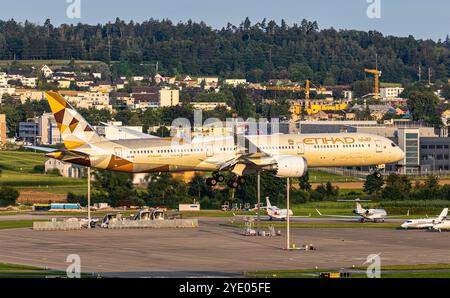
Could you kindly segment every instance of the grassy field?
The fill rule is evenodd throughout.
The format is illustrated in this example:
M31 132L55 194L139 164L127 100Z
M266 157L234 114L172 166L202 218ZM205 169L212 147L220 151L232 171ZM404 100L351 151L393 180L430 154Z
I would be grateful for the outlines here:
M450 202L446 200L430 200L428 201L393 201L371 202L361 202L363 208L385 208L389 216L398 216L404 218L406 218L409 209L409 218L420 218L437 215L442 211L442 209L449 206ZM317 201L313 202L309 202L292 206L291 208L296 216L303 216L320 217L316 210L317 208L322 214L345 215L354 215L351 210L355 209L355 202L321 201ZM209 210L204 210L200 211L190 211L182 212L184 217L233 217L233 212L231 211ZM246 212L242 211L236 211L234 214L239 215L255 215L255 211L250 211ZM279 205L280 208L285 208L285 205Z
M384 278L450 278L450 264L419 264L417 265L389 265L381 267L381 277ZM360 271L365 271L366 267L357 267L355 268L348 268L340 269L342 268L312 269L277 270L266 270L247 272L246 275L250 277L267 278L318 278L320 273L335 272L350 272L350 278L367 278L366 274Z
M47 158L41 153L14 151L0 151L0 169L2 169L2 173L0 179L0 185L10 186L19 188L19 190L42 191L53 193L65 194L70 191L77 193L85 193L87 185L85 179L78 179L66 178L49 174L37 173L34 172L34 167L38 165L44 165Z
M342 182L357 182L362 180L360 179L355 177L338 175L317 170L309 170L309 182L314 183L325 183L329 181L333 183Z
M0 221L0 230L3 229L25 228L31 228L36 220L8 220L6 221Z
M0 278L66 278L67 276L66 272L52 270L44 268L37 267L24 265L12 264L4 263L0 263ZM92 275L85 274L81 274L81 277L88 278L92 277Z

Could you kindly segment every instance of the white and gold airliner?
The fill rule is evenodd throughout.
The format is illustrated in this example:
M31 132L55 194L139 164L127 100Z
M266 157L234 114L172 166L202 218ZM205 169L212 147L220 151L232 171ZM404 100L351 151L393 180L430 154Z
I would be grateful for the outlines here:
M68 162L94 168L133 173L203 171L213 172L213 176L206 181L213 185L225 179L219 172L228 171L234 173L235 178L227 183L233 188L244 182L243 174L259 171L269 171L280 177L301 177L306 173L308 167L376 166L396 162L404 158L404 152L389 139L377 135L348 133L324 134L285 134L240 136L248 146L240 146L235 137L196 137L188 141L181 138L144 138L120 140L109 140L101 137L65 99L58 92L46 92L46 96L61 134L66 149L51 149L39 147L30 147L47 152L47 156Z

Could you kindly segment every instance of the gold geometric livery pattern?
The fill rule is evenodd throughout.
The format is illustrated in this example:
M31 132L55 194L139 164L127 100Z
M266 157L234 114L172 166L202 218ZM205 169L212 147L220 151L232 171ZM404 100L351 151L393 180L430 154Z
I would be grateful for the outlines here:
M101 141L102 139L77 111L58 93L49 91L44 93L46 96L60 132L65 146L68 150L72 150L84 145Z

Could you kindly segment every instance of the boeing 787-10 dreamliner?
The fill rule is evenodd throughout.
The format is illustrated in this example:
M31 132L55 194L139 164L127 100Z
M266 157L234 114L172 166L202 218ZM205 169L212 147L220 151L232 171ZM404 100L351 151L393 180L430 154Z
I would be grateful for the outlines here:
M207 183L211 185L224 181L223 171L232 171L234 178L227 183L231 187L236 187L245 182L243 174L259 171L269 171L280 177L302 177L310 167L378 166L404 159L404 152L391 140L377 135L353 133L315 134L282 134L241 136L249 146L241 146L237 144L235 136L219 137L195 137L191 140L180 138L145 138L114 140L109 140L99 135L85 119L57 92L46 92L46 96L60 132L65 148L57 149L31 146L30 148L46 152L48 157L84 166L115 171L134 173L198 171L212 172L213 176L207 179Z

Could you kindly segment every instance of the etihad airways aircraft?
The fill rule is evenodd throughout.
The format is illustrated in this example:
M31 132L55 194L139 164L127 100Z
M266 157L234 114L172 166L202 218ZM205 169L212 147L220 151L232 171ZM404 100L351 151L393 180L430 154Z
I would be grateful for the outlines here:
M118 140L109 140L99 135L85 119L57 92L45 92L46 96L62 137L65 149L52 149L34 146L30 148L46 152L48 157L84 166L115 171L134 173L163 172L204 171L214 173L206 182L211 185L224 181L223 171L230 171L234 174L228 185L234 188L245 182L244 174L259 171L269 171L280 177L302 177L307 171L308 167L375 166L396 162L404 158L404 152L389 139L376 135L348 133L324 134L285 134L241 136L247 145L241 146L236 141L236 136L226 137L195 137L191 140L180 138L142 138Z

